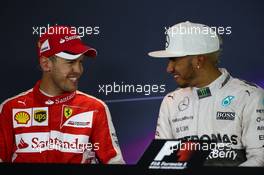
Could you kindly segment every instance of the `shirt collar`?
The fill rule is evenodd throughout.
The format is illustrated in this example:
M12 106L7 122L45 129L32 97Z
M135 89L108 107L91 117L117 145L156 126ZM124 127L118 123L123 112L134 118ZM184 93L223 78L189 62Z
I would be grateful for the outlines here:
M225 86L230 79L231 77L227 70L223 68L219 68L219 70L222 74L215 80L208 85L204 87L201 88L193 87L193 93L197 95L199 99L207 97L213 95L216 90L220 89ZM201 96L200 91L201 91L205 92L204 96ZM199 91L199 95L198 93Z
M35 85L33 89L34 97L36 99L42 104L47 105L53 105L65 103L71 100L75 97L76 91L68 93L65 93L61 95L57 96L55 96L51 97L43 94L40 90L40 86L41 80L39 80Z

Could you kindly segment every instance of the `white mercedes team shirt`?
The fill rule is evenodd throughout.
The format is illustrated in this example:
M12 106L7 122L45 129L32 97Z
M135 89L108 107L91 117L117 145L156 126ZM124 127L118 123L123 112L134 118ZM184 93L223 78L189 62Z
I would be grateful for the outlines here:
M229 73L224 69L219 69L223 74L206 87L202 88L180 88L166 95L161 105L160 109L155 138L160 139L203 140L215 141L219 143L230 143L233 149L245 149L247 161L241 164L241 166L264 166L264 90L253 84L231 77Z

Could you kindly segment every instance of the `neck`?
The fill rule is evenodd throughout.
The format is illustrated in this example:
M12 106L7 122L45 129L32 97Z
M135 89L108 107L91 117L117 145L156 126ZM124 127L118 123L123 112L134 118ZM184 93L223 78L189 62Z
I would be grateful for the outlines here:
M215 80L222 74L219 70L219 69L215 67L210 67L212 68L209 68L201 70L200 69L199 76L200 77L198 82L195 86L199 88L207 86L213 82Z

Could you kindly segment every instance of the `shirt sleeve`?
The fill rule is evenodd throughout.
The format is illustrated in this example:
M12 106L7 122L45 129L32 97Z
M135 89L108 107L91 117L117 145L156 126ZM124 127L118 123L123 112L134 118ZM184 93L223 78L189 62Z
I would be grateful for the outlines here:
M157 126L156 130L155 139L173 139L173 136L171 126L169 119L170 118L169 109L168 97L166 96L165 96L161 104L161 105L159 113L158 121L157 122Z
M247 161L246 161L239 166L264 166L264 92L262 89L258 88L255 92L253 92L249 95L249 99L244 109L243 115L242 128L242 144L245 146L246 152Z
M11 118L12 120L11 113L6 106L2 104L0 107L0 160L1 158L0 162L11 162L12 153L14 145L14 140L12 123Z
M114 127L112 121L109 109L108 108L104 103L102 106L101 104L97 115L95 118L94 124L95 124L94 128L92 132L92 140L93 144L97 143L99 149L95 151L98 157L102 163L107 164L123 164L125 163L123 159L121 151L119 146L118 141Z

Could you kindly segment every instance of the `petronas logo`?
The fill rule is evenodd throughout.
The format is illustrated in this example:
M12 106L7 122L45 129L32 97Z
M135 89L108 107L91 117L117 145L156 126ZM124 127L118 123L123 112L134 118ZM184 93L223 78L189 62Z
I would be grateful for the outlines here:
M225 107L230 105L232 101L235 97L233 96L229 96L225 97L222 101L222 106L224 106Z

